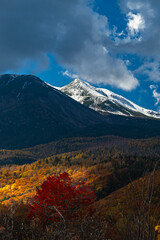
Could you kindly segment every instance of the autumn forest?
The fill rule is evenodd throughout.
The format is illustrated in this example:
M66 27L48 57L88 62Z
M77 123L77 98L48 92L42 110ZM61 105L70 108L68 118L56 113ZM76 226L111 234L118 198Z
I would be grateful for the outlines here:
M160 171L159 167L160 151L160 139L156 138L141 140L128 139L110 136L105 137L93 138L79 138L54 142L49 144L41 145L29 149L15 150L1 150L0 187L1 216L0 219L0 233L1 239L98 239L130 240L141 239L156 239L156 235L155 226L159 224L160 208ZM12 160L16 157L17 164L13 164Z

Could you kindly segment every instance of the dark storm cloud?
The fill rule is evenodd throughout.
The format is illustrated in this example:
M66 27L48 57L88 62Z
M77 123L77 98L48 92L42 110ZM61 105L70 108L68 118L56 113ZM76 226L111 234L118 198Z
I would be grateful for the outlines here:
M127 68L123 61L112 56L111 57L110 48L113 44L109 39L110 30L109 30L107 18L94 12L91 7L86 4L90 1L82 0L0 0L0 71L3 72L7 70L15 70L24 66L30 61L35 61L39 62L41 68L46 68L48 64L47 54L54 55L59 63L64 67L72 71L79 76L79 77L94 83L98 83L109 84L126 90L130 90L134 88L138 85L138 81Z
M65 59L67 55L67 51L74 53L77 49L77 48L81 49L84 43L80 31L83 35L87 33L86 30L86 26L84 29L84 23L82 20L76 28L76 22L77 20L74 16L74 12L78 6L78 1L74 0L75 1L70 0L68 1L64 0L58 1L46 0L45 2L42 0L12 0L14 1L6 0L0 0L0 36L1 64L0 63L1 70L5 70L3 68L11 67L13 63L13 67L21 62L22 60L30 58L39 58L44 54L56 51L59 53L63 52ZM74 19L74 25L72 22ZM92 31L89 28L88 31ZM75 42L71 42L72 39ZM70 34L74 33L74 35Z

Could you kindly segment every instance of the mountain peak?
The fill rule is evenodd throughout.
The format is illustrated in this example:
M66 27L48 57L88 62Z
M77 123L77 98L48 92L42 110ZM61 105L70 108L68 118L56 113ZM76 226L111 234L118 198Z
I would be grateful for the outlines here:
M67 85L58 89L60 90L64 93L71 97L75 100L85 105L90 108L103 114L107 114L109 113L117 115L121 115L135 117L145 117L160 118L160 114L158 112L146 109L137 105L129 100L107 89L101 88L97 88L84 81L81 81L80 79L76 79Z
M78 85L85 87L83 86L88 87L94 89L94 87L87 82L79 79L77 78L73 80L70 84L74 85L75 84L80 84ZM68 83L68 85L69 85L69 84Z
M77 78L72 81L74 83L82 83L82 80L81 80Z
M75 79L70 83L68 85L72 84L70 85L74 86L72 85L79 86L85 86L87 83L82 80L81 80L77 78Z

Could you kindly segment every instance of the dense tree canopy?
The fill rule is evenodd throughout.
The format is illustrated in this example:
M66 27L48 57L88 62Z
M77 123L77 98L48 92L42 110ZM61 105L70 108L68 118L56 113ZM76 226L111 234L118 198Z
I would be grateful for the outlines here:
M49 222L51 223L59 221L63 221L65 222L81 215L85 213L91 203L92 204L95 200L95 193L83 182L79 183L78 185L74 185L71 178L70 178L68 173L64 172L62 174L49 177L43 183L40 188L37 188L37 191L32 203L30 206L30 211L29 216L32 218L38 217L46 226Z

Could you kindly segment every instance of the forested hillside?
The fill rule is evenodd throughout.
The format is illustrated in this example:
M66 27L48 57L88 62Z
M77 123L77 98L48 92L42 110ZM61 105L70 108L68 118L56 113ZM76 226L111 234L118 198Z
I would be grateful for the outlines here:
M72 138L69 143L63 141L63 144L59 142L48 145L43 145L20 151L18 161L19 165L2 165L0 169L0 187L1 217L2 222L0 224L13 236L18 239L16 232L23 226L23 237L28 235L32 239L31 235L37 234L36 229L40 223L29 220L28 215L28 204L32 202L37 190L35 189L40 189L43 182L46 181L47 177L61 174L65 172L68 173L74 185L84 182L91 190L95 191L96 199L93 216L88 216L90 224L87 228L94 228L95 223L97 228L102 230L100 237L91 238L91 236L87 236L87 239L103 239L104 234L112 239L119 240L117 233L117 229L125 234L129 234L124 223L119 224L121 212L128 214L136 207L128 203L134 199L127 200L128 197L135 197L137 202L139 198L135 195L129 193L133 191L139 186L146 181L144 177L154 171L155 181L147 182L149 184L154 185L154 200L152 206L153 210L150 213L152 217L153 211L157 211L158 203L160 195L159 169L160 149L160 138L139 140L126 139L120 138L104 137L102 138L89 138L87 139L79 138L76 143ZM32 163L22 164L24 159L20 160L21 156L25 156L24 152L34 160L39 156L39 160ZM13 153L19 153L12 151L1 151L2 160L5 161L4 155L11 159ZM44 231L40 238L44 239L49 234L54 235L54 229L50 226L48 233ZM68 225L67 231L75 231L76 226L72 226L73 222L71 220L71 225ZM100 225L98 226L94 216L98 216ZM46 152L50 153L50 157L44 157ZM60 153L61 144L62 144L64 153ZM12 226L10 225L11 218L14 222ZM142 178L138 182L134 182L134 180ZM124 222L126 218L131 215L125 215ZM56 225L56 228L59 229L60 225ZM8 233L4 230L4 236ZM158 221L156 214L155 222ZM138 191L143 189L144 183L141 188ZM154 229L152 223L152 234ZM94 230L92 234L97 234ZM122 239L126 240L125 235ZM128 211L125 213L124 208ZM140 204L144 199L140 200ZM21 220L21 224L17 223ZM105 229L106 223L108 227ZM70 152L68 150L70 145Z
M11 164L16 164L21 165L33 162L37 160L42 159L62 153L67 153L75 151L82 152L86 150L93 150L99 148L104 148L107 153L112 157L112 153L118 152L126 155L130 158L130 155L136 155L144 157L147 156L151 158L154 157L159 157L160 153L160 137L155 138L141 139L133 139L125 138L114 136L103 136L103 137L69 138L64 139L56 141L46 144L42 144L31 148L12 150L8 150L4 149L0 150L0 165Z

